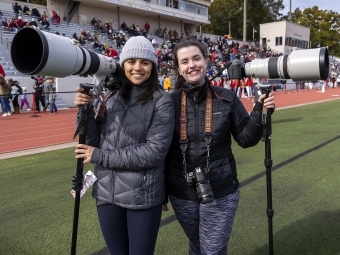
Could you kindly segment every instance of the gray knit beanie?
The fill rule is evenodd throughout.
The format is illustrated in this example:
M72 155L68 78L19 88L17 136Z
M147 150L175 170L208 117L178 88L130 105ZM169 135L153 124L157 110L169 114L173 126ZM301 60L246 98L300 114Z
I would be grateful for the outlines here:
M153 46L150 41L143 36L135 36L128 39L128 40L125 45L124 45L119 57L120 59L120 65L123 66L123 64L126 60L134 58L139 58L148 60L152 62L157 66L157 58L155 50Z

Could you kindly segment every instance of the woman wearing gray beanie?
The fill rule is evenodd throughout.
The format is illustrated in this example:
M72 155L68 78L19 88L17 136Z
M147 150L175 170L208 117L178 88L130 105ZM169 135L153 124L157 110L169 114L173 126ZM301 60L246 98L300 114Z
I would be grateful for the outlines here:
M96 200L97 210L100 224L103 235L111 255L153 255L161 217L162 205L165 199L164 176L164 161L171 143L174 127L174 106L169 94L160 88L156 67L157 61L155 50L150 42L143 35L130 38L123 48L120 57L120 63L122 67L121 80L118 92L112 95L110 89L104 94L107 98L105 110L104 121L96 121L96 110L93 110L93 93L83 94L83 89L79 88L74 102L78 107L88 104L90 109L87 114L88 122L86 144L77 144L75 152L77 153L76 158L83 158L85 163L94 163L97 180L94 185L92 195ZM81 115L77 114L77 122L79 123Z

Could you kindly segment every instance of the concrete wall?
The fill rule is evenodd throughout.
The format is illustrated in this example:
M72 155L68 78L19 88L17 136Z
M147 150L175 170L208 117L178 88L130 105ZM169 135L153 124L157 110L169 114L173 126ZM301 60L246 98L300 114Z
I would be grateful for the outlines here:
M287 44L289 43L288 39L291 38L291 40L295 40L302 41L306 44L307 48L309 48L310 34L310 28L305 27L294 23L288 22L287 23L286 35L285 40L286 38L285 47L285 54L288 54L292 52L294 47ZM303 48L302 47L302 43L300 43L301 47L296 47L299 49Z
M293 40L304 41L308 43L310 39L310 29L306 27L293 23L286 21L282 21L278 22L274 22L270 23L260 24L260 42L262 46L262 38L266 38L266 44L272 49L279 52L286 54L290 54L294 47L287 44L289 43L288 39ZM276 37L282 37L282 45L276 45ZM302 49L302 47L295 47L298 49Z
M284 22L276 22L274 23L270 23L260 24L260 42L262 45L262 38L266 38L266 42L267 46L270 46L270 48L283 53L284 51L284 46L286 30L286 23ZM276 46L275 43L275 38L277 37L282 37L282 43L284 43L280 46Z

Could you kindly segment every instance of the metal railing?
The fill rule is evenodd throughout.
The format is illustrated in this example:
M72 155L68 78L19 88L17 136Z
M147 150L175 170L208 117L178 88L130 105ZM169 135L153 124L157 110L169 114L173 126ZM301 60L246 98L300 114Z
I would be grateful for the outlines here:
M88 23L88 21L80 16L78 16L79 24L84 27L87 31L91 31L91 32L93 31L93 27L92 25Z
M6 33L1 32L0 34L0 38L1 44L2 46L6 46L7 51L11 50L10 49L10 48L12 41L7 38L5 34Z
M1 31L0 36L1 45L3 45L3 36L4 36L2 32Z
M7 50L8 52L10 49L10 48L12 41L11 41L6 37L5 36Z

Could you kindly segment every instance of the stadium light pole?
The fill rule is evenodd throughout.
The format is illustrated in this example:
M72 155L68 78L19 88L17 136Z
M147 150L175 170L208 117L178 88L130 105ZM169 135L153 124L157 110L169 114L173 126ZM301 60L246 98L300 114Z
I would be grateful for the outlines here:
M244 15L243 30L243 40L244 44L246 42L246 38L247 24L246 25L247 15L246 4L247 4L246 0L244 0Z
M231 22L229 20L229 35L231 35Z
M69 24L69 0L65 0L65 4L66 16L66 20L68 26Z

